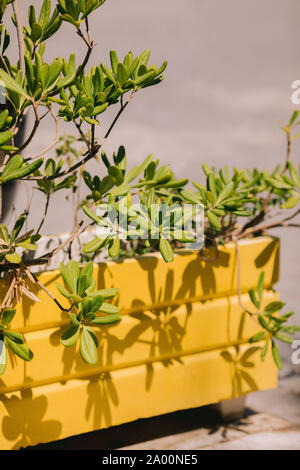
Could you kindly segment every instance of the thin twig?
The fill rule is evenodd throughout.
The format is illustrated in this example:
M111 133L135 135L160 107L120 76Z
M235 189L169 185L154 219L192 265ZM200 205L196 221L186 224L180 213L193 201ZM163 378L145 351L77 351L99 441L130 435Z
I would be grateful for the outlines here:
M81 124L78 124L78 123L74 121L74 123L82 139L85 143L90 153L92 150L92 145L91 147L90 143L87 139L81 128Z
M56 116L51 106L50 109L44 115L39 118L39 122L40 121L50 112L55 122L56 126L56 134L55 138L52 143L40 152L24 160L25 162L36 159L40 157L49 151L56 146L59 141L60 135L60 118Z
M73 307L73 303L69 309L64 308L56 298L51 293L38 279L28 268L25 268L25 271L27 275L31 281L39 286L56 304L62 311L66 312L70 312Z
M289 224L287 223L298 215L300 214L300 209L299 209L291 215L282 219L282 220L269 223L262 226L250 228L239 234L237 237L238 238L244 237L248 235L257 233L258 232L264 232L269 229L273 228L284 227L292 226L295 227L299 227L299 224Z
M32 140L39 126L40 122L40 117L38 114L37 105L34 103L32 103L33 108L35 116L35 121L31 132L28 138L22 146L18 149L18 153L25 149L30 143Z
M287 170L289 161L290 161L291 149L291 145L292 143L290 131L288 132L287 133L287 147L286 160L284 170L285 171Z
M36 234L38 234L43 226L47 216L49 206L50 198L50 194L48 194L46 200L45 208L43 216L38 228L37 227Z
M13 0L12 5L16 22L17 32L18 45L19 51L20 69L22 72L23 76L25 76L25 48L23 34L23 27L21 21L19 9L18 5L17 0Z
M133 97L135 92L133 91L128 99L124 105L120 109L109 128L104 137L102 141L99 145L96 145L92 151L88 151L84 154L84 158L71 167L59 173L54 175L50 175L46 177L31 177L25 179L35 181L43 179L44 181L51 180L68 175L84 165L90 160L96 156L99 150L104 144L108 138L118 120L130 102Z
M10 75L10 73L6 63L1 53L0 58L0 60L2 65L6 72Z

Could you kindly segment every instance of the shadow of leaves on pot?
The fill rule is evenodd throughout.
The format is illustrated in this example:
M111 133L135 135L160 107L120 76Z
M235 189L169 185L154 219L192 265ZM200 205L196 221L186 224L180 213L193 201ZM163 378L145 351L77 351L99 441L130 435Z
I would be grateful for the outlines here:
M262 348L258 347L251 347L242 352L240 346L237 345L233 347L233 353L228 350L223 350L220 354L223 359L229 364L231 369L232 391L232 398L233 398L258 390L258 387L250 372L255 366L255 362L251 361L252 356Z
M274 267L272 275L272 284L276 283L278 281L279 277L279 263L280 265L279 247L278 240L274 238L259 255L255 260L255 266L260 269L261 269L269 262L272 257L274 257L275 261L274 262Z
M0 403L4 406L7 413L2 419L2 431L4 436L7 440L12 442L12 449L14 450L43 442L43 437L49 440L49 435L54 440L59 438L62 429L62 425L59 421L53 420L44 420L47 410L47 400L46 395L34 396L32 389L26 389L17 394L14 394L8 398L6 395L0 395Z
M111 406L118 407L119 401L117 391L110 373L106 372L107 373L98 374L92 377L89 381L87 388L87 394L88 396L85 413L86 420L90 420L92 415L93 423L93 429L97 429L112 426L112 415Z
M147 372L146 377L146 389L150 390L153 378L154 370L152 362L159 361L167 368L176 362L181 364L180 353L182 350L182 341L185 335L189 315L191 307L189 304L185 304L185 314L183 319L175 315L180 305L172 305L178 298L178 293L174 295L174 270L169 269L165 281L164 287L157 288L152 270L148 270L148 285L151 297L153 308L149 309L141 299L134 299L132 306L136 312L130 316L134 318L140 322L132 328L125 339L127 347L139 342L144 345L148 346L148 353L145 359Z

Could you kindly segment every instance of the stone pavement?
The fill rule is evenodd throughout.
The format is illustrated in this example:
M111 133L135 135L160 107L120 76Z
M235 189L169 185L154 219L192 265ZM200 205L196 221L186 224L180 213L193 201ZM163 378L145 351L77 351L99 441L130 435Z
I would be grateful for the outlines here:
M129 446L122 447L122 450L193 450L197 449L206 450L300 450L300 375L281 379L278 389L252 393L247 398L247 413L250 409L253 413L241 420L223 425L219 423L209 426L201 426L197 429L170 435Z
M240 421L225 425L220 425L214 428L206 428L200 427L199 429L156 439L135 445L124 447L121 450L216 450L220 449L237 450L281 450L300 449L300 428L283 419L264 413L260 413L251 415Z

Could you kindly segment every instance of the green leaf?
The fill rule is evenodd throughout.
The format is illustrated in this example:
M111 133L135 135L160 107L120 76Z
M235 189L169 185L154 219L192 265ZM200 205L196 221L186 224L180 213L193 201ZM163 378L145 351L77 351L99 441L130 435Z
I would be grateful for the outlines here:
M174 260L174 256L172 248L168 240L167 239L162 237L159 242L159 249L165 262L171 262Z
M104 73L107 77L112 83L116 83L116 81L113 75L110 70L108 70L104 64L100 64L101 67Z
M85 362L89 364L97 364L98 360L98 355L97 348L94 337L91 333L91 331L85 326L83 326L83 330L81 335L80 344L80 350L81 356L84 361Z
M40 24L41 29L43 29L46 27L50 17L51 5L51 0L44 0L41 10L40 15L38 21L39 26Z
M219 205L221 203L231 195L234 185L234 184L235 183L231 182L225 186L219 194L217 198L216 206L217 205Z
M111 50L110 53L111 67L116 78L117 76L117 71L119 60L117 54L115 50Z
M34 43L38 41L42 35L43 30L42 30L41 26L38 23L34 23L32 27L31 36L31 38Z
M119 289L117 288L107 288L109 289L104 289L97 291L97 294L102 296L105 299L109 299L114 297L119 294Z
M11 240L11 242L14 242L17 237L22 229L26 219L26 215L23 213L17 220L12 231Z
M89 323L93 325L103 325L112 324L118 322L122 319L122 315L115 313L116 314L105 315L107 316L96 317L95 319L90 321Z
M22 260L20 256L15 252L14 253L8 254L5 255L6 260L10 263L13 264L17 264L21 263Z
M95 252L104 247L108 242L108 237L101 237L103 238L96 237L95 239L88 243L84 245L83 250L83 252L87 254Z
M0 145L2 145L6 143L11 140L14 134L13 135L13 131L9 130L0 133Z
M219 217L216 216L211 210L207 210L206 213L208 219L211 225L217 230L221 230L222 226Z
M266 306L264 309L264 310L266 313L267 314L272 314L282 309L285 305L285 303L278 301L273 301L266 305Z
M259 303L256 297L255 292L253 288L252 288L248 291L249 295L249 296L254 306L258 309L259 309Z
M63 279L67 286L71 289L72 289L71 284L69 277L69 273L66 266L62 263L60 263L60 271Z
M265 343L261 351L261 358L262 362L264 362L268 349L269 344L270 340L269 338L267 339L266 339Z
M10 238L7 227L3 224L0 224L0 239L6 242L6 243L10 243Z
M33 358L33 354L32 352L25 343L18 343L14 341L6 335L5 336L5 342L14 353L25 361L29 361Z
M30 164L24 166L14 171L8 172L10 173L4 176L3 175L3 174L6 169L6 166L0 178L0 183L2 182L6 182L15 179L19 179L29 175L37 170L43 163L43 158L37 160Z
M262 315L258 315L258 317L257 317L259 322L262 327L268 331L270 331L270 327L267 321Z
M120 250L120 240L118 236L117 235L114 239L112 244L108 251L109 252L109 256L113 258L117 258L119 256Z
M274 340L272 340L272 355L275 363L278 368L278 369L282 370L282 363L279 350Z
M86 215L98 224L101 224L102 220L101 218L97 216L94 212L85 205L83 205L82 208Z
M59 292L65 297L69 299L71 295L69 291L63 286L57 282L54 283Z
M87 280L87 284L90 285L93 279L93 275L94 265L92 261L90 261L82 268L80 273L80 277L85 276Z
M255 335L250 338L249 343L255 343L261 341L263 339L264 339L266 333L264 332L266 331L262 331L255 334Z
M61 337L60 342L66 347L70 347L74 346L77 342L79 338L80 334L80 324L76 324L78 325L73 325L64 332Z
M170 181L165 184L164 185L165 188L179 188L184 186L190 181L187 179L182 179L178 180Z
M260 275L258 283L258 289L257 287L259 302L259 308L260 308L262 300L263 300L263 295L264 281L264 277L265 273L263 271Z
M26 250L32 251L36 251L38 247L37 246L37 245L31 243L26 241L18 243L15 245L23 248Z
M299 111L297 110L295 110L292 115L289 122L289 126L290 126L294 123L297 118L299 114Z
M110 314L115 314L119 312L119 308L116 306L109 303L103 302L103 303L99 309L100 312Z
M281 331L291 334L293 334L299 331L300 331L300 327L296 325L288 325L286 326L281 328Z
M29 100L29 97L26 92L19 84L16 80L15 80L2 69L0 69L0 79L4 84L7 89L20 95Z
M5 179L6 176L22 167L23 163L23 159L21 155L16 155L11 158L10 159L6 165L1 175L1 179Z
M77 292L77 282L80 274L79 263L76 261L73 260L68 263L67 268L69 276L70 286L72 290L72 292L76 294Z
M275 337L279 340L286 343L291 344L292 344L294 340L289 336L283 333L279 332L275 334Z
M6 123L9 113L7 109L6 109L0 113L0 129L2 129Z
M108 192L115 184L114 178L113 177L108 175L103 178L100 185L100 190L101 194L104 194Z
M80 274L80 276L77 283L77 292L80 297L82 297L85 292L87 285L87 280L86 276Z
M118 81L121 87L126 83L127 79L127 73L125 68L123 64L121 63L119 63L117 67L117 75Z
M298 196L293 196L287 199L286 202L280 205L280 208L286 209L290 209L295 207L298 203L300 198L300 195L296 195Z
M6 331L5 334L8 338L18 344L23 344L24 342L24 338L22 334L17 332L11 331Z
M16 309L9 308L5 308L2 314L2 325L4 325L6 326L10 324L14 317L16 313Z
M82 306L82 310L83 316L85 316L89 313L94 313L98 311L102 305L103 304L103 300L102 296L98 295L97 296L89 297L83 302Z

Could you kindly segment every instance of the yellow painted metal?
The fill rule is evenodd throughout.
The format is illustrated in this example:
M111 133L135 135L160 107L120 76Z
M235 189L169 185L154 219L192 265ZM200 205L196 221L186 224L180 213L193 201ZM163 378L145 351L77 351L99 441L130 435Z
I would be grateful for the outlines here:
M58 342L66 320L53 302L42 291L37 293L42 304L25 303L22 309L17 312L17 327L24 332L28 343L36 355L30 363L10 359L7 370L0 382L0 417L2 425L0 436L0 449L15 448L53 440L175 410L199 406L242 395L253 390L260 390L276 386L277 374L269 354L265 363L260 363L258 347L248 346L247 341L259 328L256 322L242 312L236 293L236 256L234 244L229 244L221 248L219 259L214 262L204 262L197 252L177 253L173 263L165 264L157 255L118 263L109 263L94 267L99 287L120 287L118 303L124 315L123 320L116 326L99 328L99 364L93 367L83 363L76 348L65 349ZM242 271L241 284L243 302L251 309L246 291L256 285L259 273L265 271L265 302L279 298L271 288L278 279L279 244L277 239L263 237L241 242L240 246ZM59 279L57 271L40 274L40 280L53 293L57 294L53 281Z

